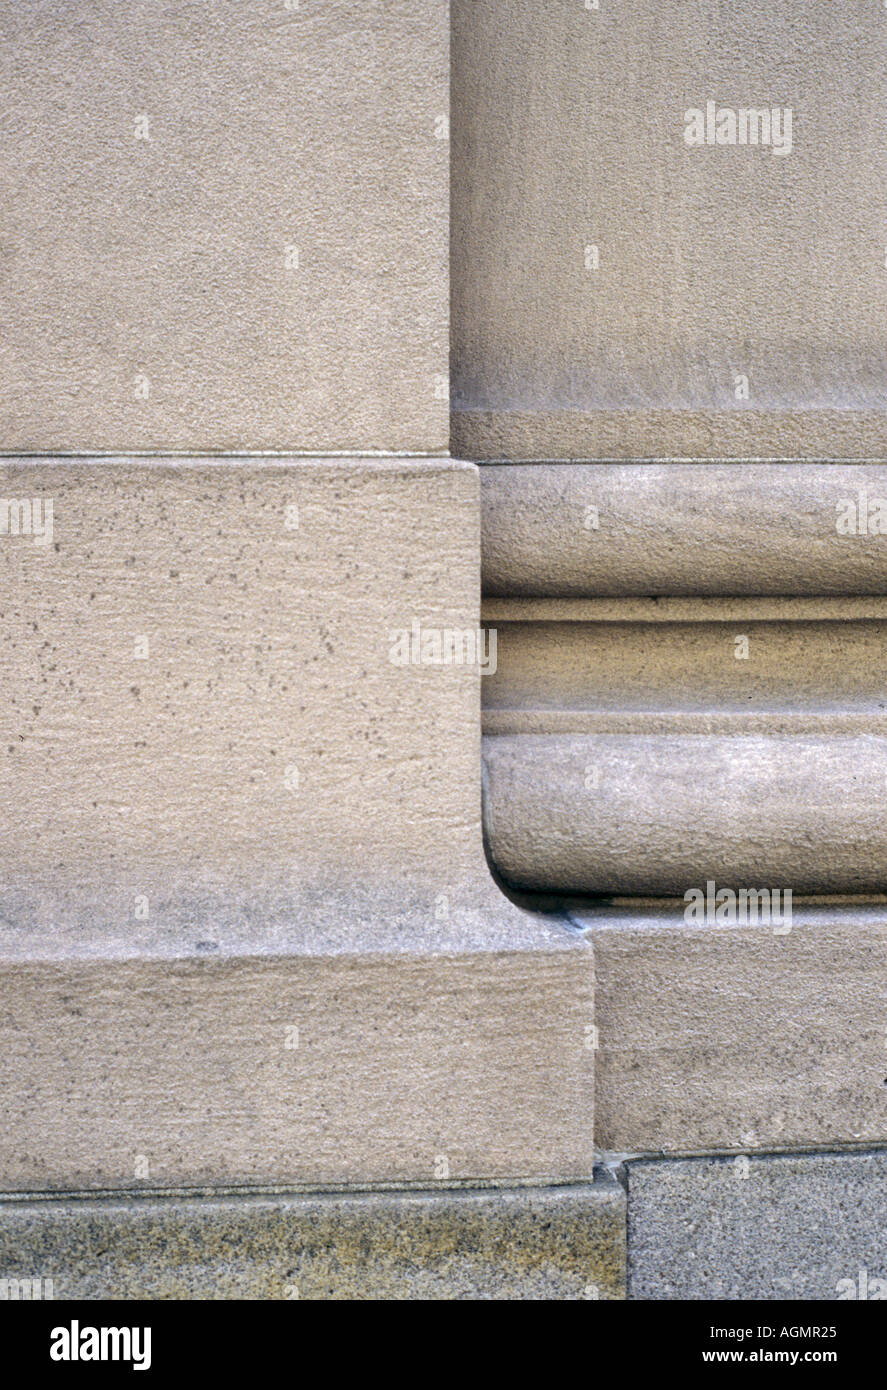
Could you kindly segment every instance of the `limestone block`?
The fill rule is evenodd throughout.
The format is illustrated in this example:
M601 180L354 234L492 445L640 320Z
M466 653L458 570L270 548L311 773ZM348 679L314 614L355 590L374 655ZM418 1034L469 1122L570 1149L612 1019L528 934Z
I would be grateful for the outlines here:
M707 0L651 5L645 0L512 0L454 0L453 189L454 452L476 459L881 458L887 445L884 410L887 186L881 154L887 135L880 77L887 16L883 6L798 5L792 0L753 0L714 6ZM701 115L703 144L693 143Z
M55 1298L95 1299L272 1299L477 1300L622 1299L625 1287L625 1194L617 1182L601 1172L591 1184L550 1188L246 1196L219 1194L199 1199L182 1197L30 1202L0 1201L0 1277L52 1279Z
M589 945L562 923L517 910L494 886L482 851L479 704L479 554L477 469L448 459L120 461L7 461L0 472L0 497L17 504L15 527L0 537L1 659L8 717L0 757L0 1046L8 1063L1 1084L0 1187L17 1190L173 1186L217 1182L334 1182L587 1178L592 1160L593 976ZM446 646L445 633L467 634L464 644Z
M630 1296L635 1299L680 1300L768 1300L883 1301L887 1294L887 1200L885 1196L887 1154L877 1152L634 1162L627 1166L629 1186Z
M357 9L345 0L260 0L251 4L97 0L76 7L59 0L0 2L3 208L0 217L0 439L5 452L446 451L448 444L448 6L445 0L370 0Z
M618 1152L681 1153L717 1150L749 1154L760 1150L887 1143L884 1103L885 1060L882 988L887 962L887 905L882 898L865 905L810 902L794 906L790 931L771 925L697 925L683 920L683 903L586 904L572 912L573 920L584 926L595 945L598 1046L596 1057L597 1145Z

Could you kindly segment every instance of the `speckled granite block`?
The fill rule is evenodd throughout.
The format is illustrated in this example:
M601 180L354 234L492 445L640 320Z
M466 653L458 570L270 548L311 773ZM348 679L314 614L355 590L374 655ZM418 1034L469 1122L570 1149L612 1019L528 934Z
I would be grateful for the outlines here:
M637 1161L629 1164L629 1296L633 1299L668 1300L887 1299L887 1152L883 1152Z
M620 1184L604 1173L592 1183L567 1187L338 1194L140 1198L119 1197L0 1202L0 1279L51 1279L56 1299L176 1299L569 1300L625 1298L625 1196Z

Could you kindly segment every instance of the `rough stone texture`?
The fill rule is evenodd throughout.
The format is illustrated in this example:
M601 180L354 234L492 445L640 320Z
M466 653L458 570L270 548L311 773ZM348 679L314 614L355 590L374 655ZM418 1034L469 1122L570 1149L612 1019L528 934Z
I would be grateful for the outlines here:
M702 410L561 408L547 411L510 408L477 409L466 405L458 397L451 416L450 447L454 455L479 462L554 460L664 460L687 461L711 459L713 463L766 459L775 462L794 459L815 461L869 459L887 454L887 414L875 409L786 409L755 410L727 404L723 409ZM537 323L546 321L546 310L539 307ZM707 375L700 367L700 380Z
M92 0L85 6L58 0L0 2L3 205L0 220L0 437L7 452L446 450L448 441L448 4L438 0L316 0L194 4L186 0Z
M7 1189L144 1188L223 1182L344 1184L395 1180L427 1182L440 1173L455 1179L581 1179L589 1173L593 1155L593 988L590 950L561 928L510 923L512 940L497 943L507 926L490 911L487 950L479 927L432 943L414 920L384 922L385 902L375 905L383 925L375 936L370 915L349 917L347 900L339 903L339 927L356 936L350 951L322 938L300 951L298 917L274 950L213 944L216 958L206 959L199 940L172 942L167 955L145 958L134 941L127 956L102 940L91 940L89 959L78 958L76 941L56 941L56 960L0 958L1 1042L6 1063L0 1091L4 1123L0 1146L0 1174ZM385 927L400 934L398 945L385 940ZM225 943L224 923L214 933Z
M713 9L711 0L652 5L646 0L603 0L594 11L573 0L455 0L453 66L453 273L454 452L476 459L877 457L887 448L882 386L887 370L883 333L887 289L884 262L887 191L881 154L887 135L879 78L887 21L883 6L798 5L792 0L729 0ZM768 148L686 147L684 113L710 99L724 107L792 107L793 150L781 158ZM739 377L748 378L748 399L736 397Z
M8 463L0 471L0 497L54 500L53 543L27 535L0 536L3 672L10 698L0 768L4 814L0 840L0 1052L9 1064L0 1083L0 1186L17 1189L186 1185L194 1183L428 1181L442 1165L453 1179L584 1179L592 1162L592 952L574 930L519 910L494 887L481 847L478 666L393 665L391 633L411 627L477 629L479 555L477 469L447 460L244 461Z
M492 859L507 882L523 888L591 895L678 896L713 879L719 887L787 889L796 894L882 892L887 886L887 737L870 734L745 734L741 725L733 734L524 734L486 738L484 745L488 839Z
M595 1072L597 1145L616 1152L734 1151L887 1142L887 1103L883 987L887 965L887 903L883 898L869 905L794 904L791 932L778 935L772 926L694 926L683 922L683 904L583 905L572 911L574 920L584 925L595 945L598 1042Z
M629 1188L629 1294L632 1299L683 1300L759 1300L782 1299L824 1300L887 1297L887 1153L861 1153L633 1162L627 1165Z
M53 499L53 543L0 533L0 658L10 696L0 760L0 790L6 809L0 829L0 879L5 920L15 922L19 898L31 913L37 891L51 897L53 919L148 939L175 902L194 924L218 911L228 929L262 903L268 935L272 897L291 905L311 889L377 893L406 907L419 891L433 918L435 895L474 875L479 856L478 665L398 666L391 662L392 635L417 619L431 629L477 624L477 470L448 460L122 461L0 461L0 498ZM136 917L136 896L149 898L149 916Z
M441 1173L456 1180L530 1178L554 1181L587 1177L593 1157L593 1054L588 1045L593 1016L591 952L562 928L509 922L512 940L503 944L506 925L490 911L487 948L478 927L430 943L420 921L385 921L386 904L377 902L380 930L341 901L338 927L356 937L349 951L315 931L315 945L300 950L298 917L275 949L226 946L223 922L216 928L213 959L206 959L201 941L173 941L166 956L147 956L134 941L127 955L105 941L91 939L89 959L79 958L74 940L55 940L55 960L0 958L3 1132L0 1141L0 1174L5 1187L19 1190L159 1186L237 1182L340 1184L397 1180L424 1182ZM399 929L400 942L385 941L385 930Z
M508 1299L623 1299L625 1284L625 1197L620 1185L602 1173L592 1185L546 1189L249 1197L77 1200L62 1202L0 1202L0 1277L52 1277L56 1298L93 1299Z
M875 521L874 502L887 499L887 469L881 464L566 464L486 466L481 474L483 579L485 596L782 595L881 594L887 591L887 534L839 534L836 524L851 501L858 517L860 493L868 500L862 509Z

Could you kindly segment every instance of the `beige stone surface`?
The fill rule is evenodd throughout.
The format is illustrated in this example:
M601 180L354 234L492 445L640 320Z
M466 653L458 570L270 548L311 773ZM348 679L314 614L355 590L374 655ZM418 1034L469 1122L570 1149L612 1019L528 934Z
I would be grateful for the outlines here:
M357 9L346 0L205 4L176 0L96 0L75 7L60 0L0 3L0 79L4 92L0 162L5 193L0 220L0 431L4 450L35 452L381 450L446 452L448 438L448 6L445 0L370 0Z
M882 1142L886 1139L883 982L887 965L887 901L867 905L809 904L795 909L791 932L779 936L769 927L692 927L682 922L681 906L640 902L630 906L579 907L572 917L589 931L596 952L599 1049L596 1055L597 1143L602 1148L625 1152L685 1152L716 1150L740 1152Z
M121 461L7 461L0 472L0 498L53 503L51 543L36 534L0 535L0 580L6 732L0 758L0 1050L13 1061L0 1082L0 1188L45 1189L261 1181L337 1183L501 1178L553 1180L588 1176L592 1156L593 956L574 931L517 909L493 885L482 850L478 665L394 665L391 638L418 620L423 631L476 630L479 618L478 470L450 460Z
M593 1161L593 1053L588 1047L593 1015L591 949L557 925L513 925L511 945L482 944L430 941L417 923L400 920L397 950L385 942L387 903L377 899L380 941L343 899L338 905L339 928L359 934L350 951L300 950L298 941L262 950L258 921L254 948L226 946L224 922L193 924L200 941L182 939L163 957L146 955L133 943L126 957L94 938L88 958L78 958L76 942L57 943L57 960L0 959L1 1038L6 1064L0 1095L4 1120L0 1149L0 1184L5 1190L142 1189L249 1183L336 1185L399 1181L526 1179L556 1181L588 1177Z
M766 735L737 732L730 734L531 734L489 737L485 742L486 806L490 854L503 878L520 887L573 893L680 897L712 880L721 888L787 890L800 893L873 893L887 889L887 737L873 734Z
M883 413L886 187L881 153L886 135L880 76L887 18L882 5L805 5L784 0L712 6L709 0L651 5L645 0L604 0L593 10L574 0L455 0L453 52L453 274L454 452L476 459L787 458L879 457L887 444ZM726 145L691 148L684 142L685 113L712 100L718 108L792 108L792 152Z
M245 459L226 461L7 462L0 470L0 496L53 501L53 543L44 546L38 537L0 535L3 670L7 701L6 738L0 750L0 793L8 806L0 834L0 860L7 913L12 893L49 893L57 921L67 897L81 905L114 889L106 910L92 902L88 920L150 933L152 917L134 918L134 898L144 894L158 913L162 901L217 899L233 922L240 906L278 894L288 905L313 887L350 891L352 881L402 901L424 875L426 902L472 875L478 854L477 666L397 666L391 662L392 636L416 619L432 629L471 626L477 611L477 479L473 468L448 461L396 460L266 462Z
M790 888L794 893L879 892L887 886L884 807L887 788L884 641L887 601L882 596L808 598L494 599L484 603L485 620L497 635L497 671L484 681L484 753L488 844L493 860L508 882L525 888L591 894L678 894L714 878L720 886Z
M491 734L630 733L734 734L883 733L887 730L882 696L887 675L884 643L887 598L691 599L487 600L483 618L497 634L497 671L484 680L484 730Z
M485 621L497 634L498 670L483 683L488 843L493 860L509 884L548 892L677 895L712 878L723 886L791 889L793 893L875 893L887 886L884 670L886 475L881 465L713 464L540 464L483 468Z
M729 407L707 410L562 409L532 411L524 408L481 409L464 405L464 397L457 396L451 418L450 447L455 456L483 462L550 460L677 461L709 460L714 464L764 459L776 463L791 459L823 462L881 457L887 452L887 419L879 409L747 409Z
M492 859L507 881L544 892L594 943L596 970L596 1143L615 1153L755 1152L884 1142L884 1035L881 1014L885 957L885 732L883 701L884 562L879 524L842 534L835 523L848 500L858 516L884 493L881 465L701 464L508 465L483 469L485 620L498 634L498 672L484 683L487 838ZM781 909L770 922L686 921L683 894L710 881L718 889L793 889L792 920Z
M887 589L887 507L887 469L881 464L710 463L702 464L557 464L486 466L481 475L484 595L569 597L721 595L725 596L883 594Z

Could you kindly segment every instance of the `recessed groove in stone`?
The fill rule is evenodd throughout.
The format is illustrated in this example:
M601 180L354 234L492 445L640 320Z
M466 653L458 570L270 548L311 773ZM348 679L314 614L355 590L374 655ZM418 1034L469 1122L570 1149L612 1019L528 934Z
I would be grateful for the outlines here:
M512 735L648 735L661 734L684 735L792 735L887 734L887 711L872 713L801 711L727 711L699 712L681 710L631 711L534 709L487 709L483 717L483 733L488 738Z
M793 596L579 598L513 597L485 598L482 603L482 618L490 624L527 622L572 623L683 623L774 621L806 622L857 619L887 619L887 597L879 595L848 596Z
M872 620L769 622L754 620L743 622L497 623L497 671L484 679L485 713L545 711L586 715L684 712L695 715L833 715L862 714L877 717L887 711L887 622Z

